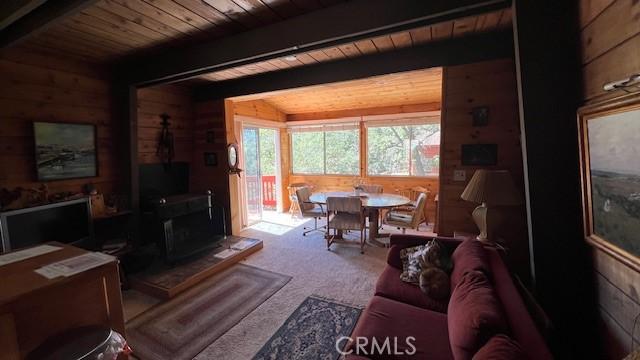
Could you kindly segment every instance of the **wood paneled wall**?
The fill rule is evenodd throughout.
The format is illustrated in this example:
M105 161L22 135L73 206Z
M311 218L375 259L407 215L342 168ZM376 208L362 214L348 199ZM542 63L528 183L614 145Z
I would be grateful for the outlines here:
M99 176L94 178L78 179L46 182L51 193L66 191L73 192L81 192L83 184L93 183L99 191L107 194L123 191L124 180L119 177L119 156L124 156L120 152L117 142L120 137L117 123L113 118L111 88L108 73L103 69L94 65L49 54L18 48L13 48L0 51L0 187L14 188L15 187L36 188L41 185L37 181L34 154L34 143L32 123L36 121L83 123L95 124L97 128L97 142L99 169Z
M138 90L138 159L140 164L151 163L159 163L160 161L156 153L157 146L162 127L161 114L165 113L169 115L170 130L174 137L175 161L192 162L194 147L193 143L194 131L194 104L189 88L173 85L161 85Z
M443 100L439 216L439 234L449 236L456 231L479 233L470 214L477 205L461 199L460 196L476 170L481 168L509 170L517 187L521 192L524 205L524 187L523 168L514 60L510 59L497 60L445 68ZM497 236L503 239L511 250L510 259L516 264L520 259L524 263L516 270L524 274L528 273L526 262L528 254L527 246L526 217L524 206L514 208L505 208L502 212L506 218ZM462 144L497 144L498 152L497 166L485 167L462 166L461 161L461 148ZM471 114L472 108L486 105L489 109L489 124L483 127L473 127ZM462 170L466 172L466 181L454 181L454 170Z
M237 219L237 211L232 212L230 196L230 177L227 171L227 138L226 117L228 113L225 109L225 103L223 99L213 101L199 102L195 104L195 119L193 135L193 146L190 181L191 192L203 192L209 190L213 190L215 197L215 202L225 208L227 231L230 235L232 228L232 219ZM214 152L217 156L217 166L204 166L204 152ZM206 131L214 131L214 143L208 143L206 137ZM233 227L234 233L237 233L237 229Z
M258 99L260 100L254 100L234 102L233 105L235 115L247 116L259 119L283 122L287 121L286 114L281 111L264 100Z
M583 92L582 99L584 103L594 103L623 94L622 92L604 93L603 84L613 81L619 80L640 72L640 2L628 0L580 0L580 13ZM607 358L620 359L631 351L631 333L633 332L634 320L640 313L640 274L595 247L593 252L599 319L600 335ZM635 328L636 341L640 341L640 323Z

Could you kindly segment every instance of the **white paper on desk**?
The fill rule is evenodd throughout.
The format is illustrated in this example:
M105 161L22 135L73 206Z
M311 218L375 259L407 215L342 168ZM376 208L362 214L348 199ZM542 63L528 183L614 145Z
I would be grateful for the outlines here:
M64 276L70 276L107 263L114 261L116 257L98 252L93 252L62 260L42 267L51 271L56 272Z
M44 267L34 270L37 273L48 279L51 279L62 276L62 274L55 270L50 268Z
M44 254L58 250L62 249L62 247L53 246L49 245L43 245L17 251L2 255L0 255L0 266L24 260Z
M225 259L238 253L239 252L233 249L227 249L223 251L214 255L215 257Z

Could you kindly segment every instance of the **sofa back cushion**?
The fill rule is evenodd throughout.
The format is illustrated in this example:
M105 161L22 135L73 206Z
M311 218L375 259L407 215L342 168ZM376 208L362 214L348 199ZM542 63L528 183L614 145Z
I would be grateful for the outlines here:
M506 320L503 314L500 303L495 292L485 274L479 271L469 271L462 278L452 294L448 308L448 326L451 349L456 359L469 359L494 335L507 332Z
M481 243L474 239L467 239L462 242L455 250L452 255L453 269L451 275L451 286L453 290L465 274L471 271L480 271L490 275L490 267L486 252Z
M518 343L507 336L501 334L493 337L473 356L472 360L525 360L529 358L524 352Z

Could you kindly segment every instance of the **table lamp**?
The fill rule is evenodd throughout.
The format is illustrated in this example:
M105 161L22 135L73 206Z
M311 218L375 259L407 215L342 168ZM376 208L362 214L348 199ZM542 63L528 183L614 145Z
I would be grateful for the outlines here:
M491 236L495 228L499 225L501 218L499 212L489 208L495 206L502 206L519 205L521 201L520 193L516 188L509 172L505 170L482 170L477 170L461 195L461 199L481 204L473 210L472 216L480 231L477 240L488 243L492 242Z

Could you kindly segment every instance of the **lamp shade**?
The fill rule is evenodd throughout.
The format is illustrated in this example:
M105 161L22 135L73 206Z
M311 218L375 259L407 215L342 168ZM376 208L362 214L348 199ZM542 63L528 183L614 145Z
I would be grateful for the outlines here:
M516 188L511 176L509 172L505 170L477 170L461 195L462 200L478 203L485 203L489 205L517 205L521 203L521 197L519 192Z

